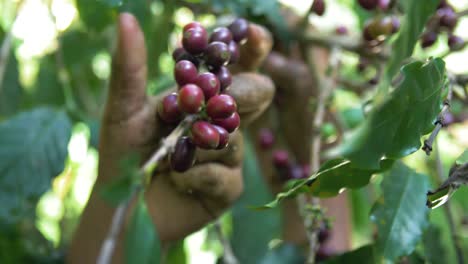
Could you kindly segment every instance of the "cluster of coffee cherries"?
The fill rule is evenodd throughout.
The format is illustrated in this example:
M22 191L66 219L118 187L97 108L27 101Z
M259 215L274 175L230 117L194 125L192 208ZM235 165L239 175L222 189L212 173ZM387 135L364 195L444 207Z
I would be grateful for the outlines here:
M458 17L453 8L446 0L442 0L438 7L436 12L430 19L426 27L426 31L421 35L421 45L423 48L427 48L431 46L436 42L438 37L440 33L447 32L448 34L448 46L451 51L456 51L462 49L465 45L465 41L460 37L453 34L453 32L458 22Z
M249 23L244 19L240 18L235 20L227 27L216 27L209 36L204 26L197 22L188 23L183 29L182 46L173 52L173 58L176 62L174 70L174 77L179 90L164 97L158 109L158 114L161 120L169 124L178 124L187 115L196 115L196 120L191 126L186 136L179 138L170 159L171 169L182 173L192 167L195 161L196 147L203 149L224 149L229 143L229 133L233 132L240 126L240 120L235 99L224 92L231 86L232 78L230 71L226 66L237 62L240 54L239 45L244 42L247 36Z
M272 152L272 162L278 173L278 176L281 181L286 181L292 179L303 179L309 177L311 170L309 164L305 164L301 165L295 163L291 158L287 150L279 149ZM258 133L257 140L259 147L263 150L269 150L273 147L275 140L274 134L270 129L266 128L262 128Z
M359 5L363 8L369 11L379 10L379 15L376 16L370 19L365 23L363 31L363 38L368 46L375 47L381 45L386 38L391 35L395 33L399 30L400 26L400 21L398 17L394 15L388 15L382 16L381 14L390 12L394 5L394 1L390 0L358 0Z

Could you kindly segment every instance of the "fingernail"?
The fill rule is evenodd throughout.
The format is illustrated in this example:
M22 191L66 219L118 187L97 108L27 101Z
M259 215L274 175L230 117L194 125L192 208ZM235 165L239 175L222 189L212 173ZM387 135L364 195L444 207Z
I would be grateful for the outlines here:
M118 42L116 56L117 62L122 63L126 60L125 55L126 55L125 51L129 48L125 46L129 45L128 44L128 35L131 31L135 30L136 22L134 16L129 13L122 13L119 15L118 22Z

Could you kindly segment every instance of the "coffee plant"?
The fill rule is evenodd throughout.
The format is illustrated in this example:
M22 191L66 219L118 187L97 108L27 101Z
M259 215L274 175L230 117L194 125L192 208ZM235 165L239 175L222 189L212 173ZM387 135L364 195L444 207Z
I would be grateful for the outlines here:
M465 62L467 52L468 0L319 0L297 1L273 0L97 0L16 0L0 0L0 202L0 263L248 263L466 263L468 259L468 135L468 68Z

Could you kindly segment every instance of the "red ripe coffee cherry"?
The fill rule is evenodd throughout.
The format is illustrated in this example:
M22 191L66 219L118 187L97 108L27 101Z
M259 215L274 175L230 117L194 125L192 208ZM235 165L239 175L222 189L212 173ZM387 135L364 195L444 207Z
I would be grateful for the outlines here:
M199 86L202 90L205 98L205 100L207 100L214 96L218 94L220 90L220 83L217 77L213 73L207 72L199 75L195 81L195 84Z
M212 73L214 73L220 82L220 91L224 91L225 90L231 85L232 81L232 77L230 72L228 68L223 66L218 69L216 69L212 70Z
M240 57L240 51L239 47L237 43L233 41L232 41L228 44L228 48L230 53L230 57L229 64L233 64L238 62Z
M222 42L226 44L229 44L233 39L231 31L228 28L224 27L217 27L219 28L215 28L210 37L209 41L211 42L215 42L217 41Z
M204 28L202 24L196 21L192 21L194 22L191 22L187 24L183 27L183 32L187 31L193 28L197 29L204 30Z
M258 141L261 148L265 150L269 149L273 146L274 142L274 137L273 133L270 129L266 128L262 128L259 132L258 137Z
M436 42L437 38L437 33L432 31L430 31L423 33L423 35L421 37L421 44L422 48L427 48L431 46Z
M274 166L278 168L282 168L289 167L290 163L289 156L288 152L284 150L278 150L273 153L273 162Z
M461 37L454 35L450 35L448 39L448 45L451 51L457 51L463 49L464 45L465 47L465 43L464 41Z
M242 18L237 18L239 19L234 20L228 27L232 34L233 40L237 42L241 42L247 38L248 29L249 25L248 21Z
M237 106L235 101L232 97L232 96L225 94L222 94L214 96L208 100L206 107L206 111L209 117L214 119L219 118L226 118L230 116L237 110Z
M216 41L209 44L205 52L205 60L208 67L213 69L218 68L222 66L225 66L229 61L231 54L230 52L227 44L223 42Z
M391 6L392 2L392 0L378 0L378 1L377 5L380 10L385 11L389 10Z
M184 137L179 138L175 146L173 151L170 156L170 162L171 168L175 171L180 172L184 172L191 168L194 164L195 160L196 147L192 141L189 137L184 136Z
M219 146L220 140L220 136L217 130L214 126L209 123L205 121L196 121L192 126L191 130L192 138L195 144L199 147L203 149L215 149Z
M378 3L378 0L358 0L358 2L362 8L366 9L367 10L372 10L376 8Z
M159 116L164 122L171 123L175 123L179 122L182 118L182 113L179 108L178 103L178 97L177 93L172 93L164 97L161 103L158 107L158 112Z
M191 62L187 60L182 60L178 62L177 62L174 69L174 77L176 81L179 86L182 86L189 83L194 83L198 76L198 71L196 66Z
M179 108L184 112L193 114L199 112L201 109L202 105L204 101L204 97L203 92L200 87L194 84L186 84L179 90L178 103Z
M324 14L325 10L325 4L324 0L314 0L314 1L311 7L311 11L318 15L318 16L322 16Z
M183 48L188 52L194 55L197 55L205 51L208 45L208 36L206 30L202 27L193 27L183 32L183 36L182 40Z
M219 144L217 148L215 149L222 149L226 147L227 147L229 140L229 132L225 129L222 127L215 125L212 126L217 130L217 131L219 134Z
M238 113L236 112L235 111L232 115L226 118L219 118L213 119L213 123L222 127L228 131L230 133L234 132L240 125L240 117Z

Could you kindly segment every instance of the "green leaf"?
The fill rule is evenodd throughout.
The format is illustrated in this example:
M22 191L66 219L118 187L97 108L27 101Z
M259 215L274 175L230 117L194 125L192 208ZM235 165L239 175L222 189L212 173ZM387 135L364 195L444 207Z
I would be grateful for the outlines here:
M459 165L466 163L468 163L468 150L466 150L457 158L456 163L457 164L461 164Z
M447 263L447 254L444 246L442 242L441 230L436 226L431 224L426 230L423 235L423 242L425 257L429 263Z
M157 232L147 208L143 195L141 195L131 217L129 226L125 236L125 257L126 263L137 263L141 264L152 263L160 263L161 254L160 243Z
M257 263L264 264L282 264L286 263L291 264L299 264L306 263L301 249L295 245L289 244L283 244L280 246L270 251Z
M260 259L268 252L268 243L280 234L280 216L278 210L271 210L259 213L248 208L251 204L262 204L270 201L272 197L261 174L251 141L246 136L243 170L244 186L244 190L240 198L234 205L232 211L232 226L233 230L231 238L231 243L234 252L240 263L251 264L259 263Z
M0 124L0 201L2 205L0 209L0 222L13 223L25 215L34 214L34 208L40 196L50 188L52 179L63 171L67 153L67 148L71 133L71 122L64 111L58 111L47 108L39 108L31 111L22 113Z
M385 260L393 261L401 256L409 255L414 249L417 243L421 238L424 230L428 224L428 210L425 205L426 197L425 193L429 185L428 176L418 173L407 167L402 163L398 162L393 168L384 178L382 185L383 194L376 202L371 213L371 220L377 225L378 233L376 247L379 253Z
M357 167L369 169L378 169L380 161L383 156L392 159L397 159L415 152L421 146L420 137L431 130L434 122L441 108L441 94L444 80L445 64L442 59L432 59L425 63L419 61L408 64L402 68L403 79L396 89L382 104L375 107L369 115L366 121L360 125L338 150Z
M0 84L0 117L5 116L9 116L16 113L19 107L22 98L23 92L19 79L18 65L17 60L13 51L12 50L8 58L8 63L5 70L3 77L3 83Z
M351 263L370 264L379 263L376 261L376 257L374 254L374 246L372 245L366 245L357 249L350 251L324 262L324 264L334 264Z
M79 12L80 18L89 30L97 32L101 32L108 26L112 24L113 20L117 13L107 4L117 2L113 0L106 0L104 2L97 0L78 0L76 2L77 8Z
M180 240L171 245L168 251L166 259L166 263L171 264L184 264L188 263L187 260L187 255L185 251L184 244L184 240Z
M65 105L65 100L63 88L59 80L58 70L56 66L56 63L54 55L48 55L41 58L40 63L40 67L37 79L33 87L28 95L26 104L31 107L42 105L51 105L60 107Z
M116 179L108 184L103 186L101 190L101 195L103 199L107 201L111 204L115 206L123 202L128 200L137 186L141 185L141 181L142 177L139 168L139 158L135 155L130 155L130 156L122 160L120 164L120 176Z
M394 161L385 159L380 162L379 169L361 169L355 168L351 162L344 159L335 159L329 161L322 165L318 173L314 174L306 180L302 180L294 182L287 191L277 194L275 200L256 209L267 209L276 207L283 199L293 197L300 193L310 193L316 196L325 197L330 197L338 195L341 189L348 188L355 189L360 188L368 184L370 177L374 174L389 169L392 165Z

